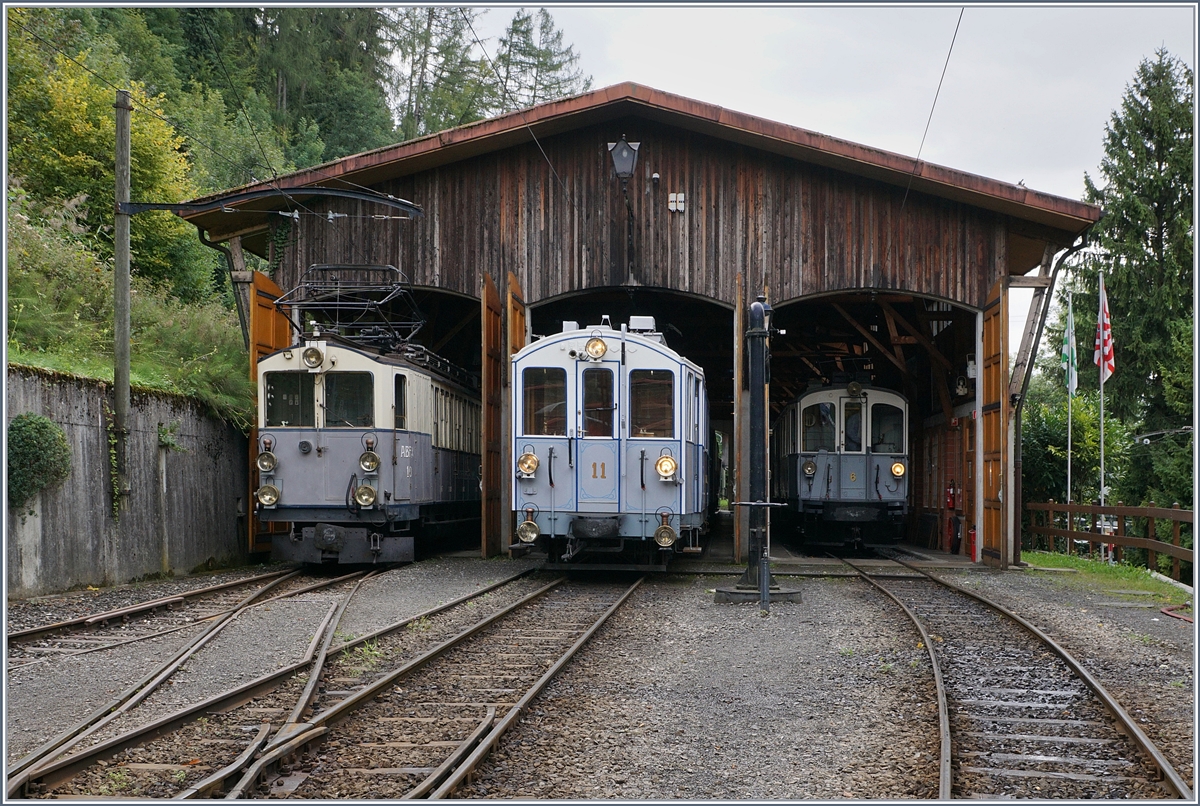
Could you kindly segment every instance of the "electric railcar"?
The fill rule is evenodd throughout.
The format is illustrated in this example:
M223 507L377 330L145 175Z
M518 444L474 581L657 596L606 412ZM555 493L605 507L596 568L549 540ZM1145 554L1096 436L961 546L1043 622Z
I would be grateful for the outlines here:
M583 327L565 321L562 332L536 340L512 356L512 455L515 461L512 503L518 522L513 548L545 550L548 565L572 563L599 566L666 565L673 552L700 552L700 537L707 527L709 438L707 394L703 369L669 348L651 316L635 316L617 331L605 315L600 325Z
M784 408L777 417L771 437L773 499L788 502L783 520L811 544L854 545L869 541L899 541L909 505L908 401L894 391L873 388L854 381L826 386L811 386L800 398Z
M257 516L260 522L290 523L290 531L272 536L273 557L294 562L355 564L414 560L416 537L433 525L479 517L480 397L473 377L379 323L367 327L310 321L291 346L258 359ZM336 301L308 305L287 297L294 312L311 313L317 306L327 313ZM370 306L360 294L356 307ZM395 292L387 283L375 290ZM338 291L345 291L346 283L338 281Z

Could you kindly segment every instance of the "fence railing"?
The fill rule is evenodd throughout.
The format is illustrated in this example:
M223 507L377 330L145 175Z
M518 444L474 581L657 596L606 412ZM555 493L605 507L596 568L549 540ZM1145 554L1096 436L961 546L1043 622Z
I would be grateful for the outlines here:
M1181 545L1181 530L1184 524L1193 525L1194 511L1181 509L1178 503L1169 508L1152 506L1146 507L1128 507L1119 502L1116 506L1051 503L1027 503L1025 507L1030 516L1029 530L1034 548L1042 547L1050 551L1058 551L1060 537L1067 553L1082 553L1085 546L1089 555L1103 545L1111 546L1116 560L1120 561L1126 548L1144 549L1147 553L1147 567L1158 571L1158 554L1171 556L1171 578L1180 581L1181 562L1193 563L1193 550ZM1157 520L1170 521L1170 536L1158 537Z

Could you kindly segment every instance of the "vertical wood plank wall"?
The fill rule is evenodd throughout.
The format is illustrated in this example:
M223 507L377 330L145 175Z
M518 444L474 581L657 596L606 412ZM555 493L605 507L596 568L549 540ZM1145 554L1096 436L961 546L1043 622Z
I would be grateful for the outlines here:
M903 189L641 119L628 119L545 138L541 142L555 172L533 142L380 183L374 188L423 205L427 215L407 222L386 217L394 212L358 201L323 199L295 225L281 217L278 225L291 226L277 279L287 288L314 262L389 263L403 269L415 284L478 295L482 271L500 283L511 270L530 304L572 291L624 283L628 212L605 144L623 134L641 143L636 174L628 186L634 213L635 278L642 284L685 291L734 304L738 271L750 288L771 287L774 305L805 295L856 288L890 289L936 297L979 309L1000 268L1007 218L975 207L911 192L905 201ZM684 193L685 212L668 210L668 193Z

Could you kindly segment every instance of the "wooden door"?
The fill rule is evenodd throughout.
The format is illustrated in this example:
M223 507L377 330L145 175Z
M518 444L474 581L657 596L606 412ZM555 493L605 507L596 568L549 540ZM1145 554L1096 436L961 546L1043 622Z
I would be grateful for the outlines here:
M502 497L502 416L503 412L502 389L502 377L504 354L503 313L497 288L490 276L484 272L481 294L482 340L482 454L481 553L484 558L494 557L502 551L501 545L503 504Z
M250 272L249 317L249 371L251 380L257 383L257 365L260 358L292 344L290 321L286 313L275 306L275 301L285 293L271 278L260 272ZM259 523L254 515L254 494L260 484L259 473L255 462L258 452L257 414L250 433L249 451L250 485L248 498L250 515L247 519L249 552L270 552L272 534L285 534L290 531L290 524L277 522Z
M983 397L980 402L983 445L983 466L982 470L983 508L982 561L989 565L1007 567L1008 553L1006 549L1008 522L1006 501L1010 482L1006 474L1009 447L1007 443L1009 408L1008 398L1007 312L1007 278L1000 278L991 288L983 311L982 346Z

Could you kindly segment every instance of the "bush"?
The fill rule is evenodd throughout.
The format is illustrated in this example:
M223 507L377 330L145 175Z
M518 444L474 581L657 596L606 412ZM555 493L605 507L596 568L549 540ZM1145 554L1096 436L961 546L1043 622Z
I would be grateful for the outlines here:
M13 509L23 509L28 501L44 489L65 479L70 472L71 464L70 450L63 429L44 416L25 412L15 417L8 427L8 487L9 507Z

